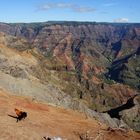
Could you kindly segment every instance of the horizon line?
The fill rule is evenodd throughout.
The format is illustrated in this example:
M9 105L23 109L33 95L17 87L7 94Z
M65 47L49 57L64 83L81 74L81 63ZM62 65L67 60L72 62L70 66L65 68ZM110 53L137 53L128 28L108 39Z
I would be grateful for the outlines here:
M69 24L69 22L84 23L103 23L118 24L140 24L140 22L116 22L102 21L87 21L73 20L50 20L46 21L35 21L31 22L33 21L27 22L22 21L24 22L6 22L0 21L0 23L13 24L27 24L42 23L46 23L53 22L56 23L54 22L58 23L60 22L60 23L64 22L68 22Z

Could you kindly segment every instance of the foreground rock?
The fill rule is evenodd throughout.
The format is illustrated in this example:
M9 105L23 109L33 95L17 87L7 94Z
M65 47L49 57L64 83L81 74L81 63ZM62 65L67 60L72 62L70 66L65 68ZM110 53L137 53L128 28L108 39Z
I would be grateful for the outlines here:
M95 138L109 140L111 137L111 140L117 140L119 139L124 140L128 140L128 136L131 140L135 140L140 138L140 134L132 131L125 132L125 131L109 129L103 124L99 123L96 120L88 118L83 114L78 113L71 110L66 110L61 108L55 107L45 104L34 102L29 98L25 98L17 96L14 96L6 92L7 91L0 90L0 107L1 105L0 112L0 139L5 140L9 139L12 140L43 140L45 136L47 139L47 136L51 138L59 138L59 137L64 140L79 140L83 139L86 140L87 138L91 138L95 139ZM19 108L27 112L28 114L27 118L16 123L16 119L9 117L7 114L15 115L14 108Z

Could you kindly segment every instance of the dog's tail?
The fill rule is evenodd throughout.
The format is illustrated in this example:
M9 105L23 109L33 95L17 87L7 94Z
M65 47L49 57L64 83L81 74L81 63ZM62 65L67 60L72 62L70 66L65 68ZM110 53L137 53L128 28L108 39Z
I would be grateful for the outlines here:
M8 114L9 117L16 118L17 120L17 116L15 116Z

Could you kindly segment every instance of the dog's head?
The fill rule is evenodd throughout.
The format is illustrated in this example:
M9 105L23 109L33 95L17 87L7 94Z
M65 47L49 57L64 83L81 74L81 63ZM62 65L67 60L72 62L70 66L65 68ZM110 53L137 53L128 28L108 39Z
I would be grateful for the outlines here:
M23 112L22 115L23 118L26 118L27 117L27 113L25 112Z

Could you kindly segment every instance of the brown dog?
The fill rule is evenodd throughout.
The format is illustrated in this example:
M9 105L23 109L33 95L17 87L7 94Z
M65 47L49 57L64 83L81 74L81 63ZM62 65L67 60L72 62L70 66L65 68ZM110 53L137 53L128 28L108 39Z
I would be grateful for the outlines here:
M21 120L26 118L27 117L27 113L15 108L15 112L17 116L17 122Z

